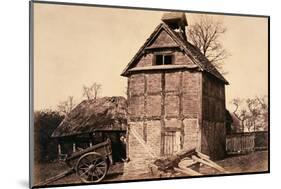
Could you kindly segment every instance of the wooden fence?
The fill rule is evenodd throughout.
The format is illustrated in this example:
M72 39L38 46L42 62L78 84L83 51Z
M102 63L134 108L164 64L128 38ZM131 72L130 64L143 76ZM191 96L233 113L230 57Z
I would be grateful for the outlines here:
M255 150L255 134L253 133L236 133L238 134L234 134L228 135L226 137L226 150L227 154L245 154L251 152Z
M239 133L231 134L226 136L226 150L227 154L244 154L257 150L263 150L268 148L268 132L266 131L257 131L259 132L243 133Z

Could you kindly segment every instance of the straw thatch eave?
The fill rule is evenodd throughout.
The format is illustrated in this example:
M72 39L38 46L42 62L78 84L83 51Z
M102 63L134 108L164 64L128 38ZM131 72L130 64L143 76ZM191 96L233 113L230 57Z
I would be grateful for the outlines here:
M52 135L52 137L63 137L83 134L90 133L97 131L125 131L127 126L127 103L125 97L104 97L99 99L87 100L83 101L72 110L55 130Z

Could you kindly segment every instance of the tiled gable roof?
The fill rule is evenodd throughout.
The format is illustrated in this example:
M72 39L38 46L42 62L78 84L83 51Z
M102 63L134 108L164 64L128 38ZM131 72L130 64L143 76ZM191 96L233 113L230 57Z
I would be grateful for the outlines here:
M212 75L226 84L230 84L228 82L215 67L213 64L211 64L209 60L203 55L199 49L181 37L173 30L169 28L169 26L164 23L160 23L162 24L159 24L146 41L123 71L121 75L126 76L129 72L129 70L133 67L135 62L142 54L146 46L156 37L159 32L163 29L178 43L180 47L191 59L202 71L206 71L208 73Z

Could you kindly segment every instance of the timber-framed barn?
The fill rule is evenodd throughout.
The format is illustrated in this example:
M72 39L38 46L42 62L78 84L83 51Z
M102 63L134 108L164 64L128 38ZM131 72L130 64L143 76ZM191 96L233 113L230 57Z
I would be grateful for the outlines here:
M151 162L152 158L147 151L152 150L154 154L159 157L168 156L176 153L180 151L194 148L208 155L213 159L218 159L223 157L225 153L225 138L226 134L225 117L225 86L229 83L220 73L196 47L187 41L186 28L188 24L184 13L165 13L162 18L162 22L158 25L124 70L121 75L128 78L127 96L128 98L128 136L127 155L131 161L126 165L128 169L133 170L138 173L147 170L147 165Z

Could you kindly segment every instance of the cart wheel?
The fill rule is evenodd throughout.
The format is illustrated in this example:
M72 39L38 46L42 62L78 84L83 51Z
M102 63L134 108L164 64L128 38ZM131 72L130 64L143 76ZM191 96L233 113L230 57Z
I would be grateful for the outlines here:
M105 177L108 170L108 164L106 158L101 155L101 154L95 152L92 152L85 154L79 158L79 159L76 165L76 173L84 183L88 183L99 182Z

